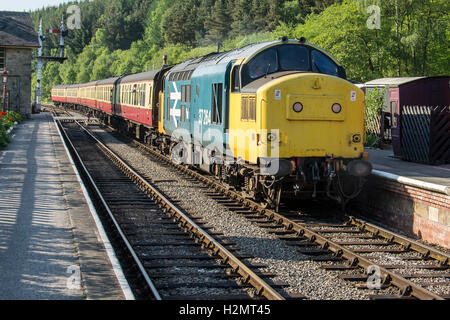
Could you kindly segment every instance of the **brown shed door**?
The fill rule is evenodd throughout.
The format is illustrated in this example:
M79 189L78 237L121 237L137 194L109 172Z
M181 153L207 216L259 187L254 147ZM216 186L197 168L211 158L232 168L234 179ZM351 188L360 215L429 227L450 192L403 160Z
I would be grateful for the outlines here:
M400 111L400 107L398 101L399 100L391 100L390 103L391 120L392 126L391 130L392 140L392 144L393 148L394 156L399 157L401 156L401 126Z

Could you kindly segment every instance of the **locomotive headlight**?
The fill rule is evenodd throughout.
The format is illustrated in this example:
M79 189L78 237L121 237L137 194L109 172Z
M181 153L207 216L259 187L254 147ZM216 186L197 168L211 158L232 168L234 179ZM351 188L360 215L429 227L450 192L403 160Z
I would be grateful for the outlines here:
M267 138L268 141L271 142L275 141L277 139L277 135L274 133L268 133Z
M359 134L355 134L354 136L353 134L352 141L355 143L360 143L362 139L361 140L361 135Z
M342 109L341 105L338 103L336 103L332 105L332 111L337 114L338 113L340 113Z
M294 102L293 109L294 111L298 113L299 113L303 110L303 106L300 102L296 102L295 104Z

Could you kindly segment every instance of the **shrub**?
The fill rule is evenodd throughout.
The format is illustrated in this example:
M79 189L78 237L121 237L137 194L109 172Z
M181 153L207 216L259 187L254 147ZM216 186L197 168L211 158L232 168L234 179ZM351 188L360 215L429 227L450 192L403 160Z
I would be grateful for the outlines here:
M370 134L366 134L366 138L365 145L367 147L372 147L370 148L376 147L376 146L380 140L380 138L375 134L368 133Z
M13 111L9 111L7 112L0 112L0 148L3 148L7 146L10 141L10 139L6 132L7 132L7 130L13 126L16 122L19 123L23 122L23 116L19 113Z

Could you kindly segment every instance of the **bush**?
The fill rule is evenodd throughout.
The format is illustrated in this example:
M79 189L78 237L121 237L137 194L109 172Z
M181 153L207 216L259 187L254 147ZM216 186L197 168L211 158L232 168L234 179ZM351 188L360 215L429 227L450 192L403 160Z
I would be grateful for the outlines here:
M380 139L377 135L369 133L370 134L366 134L366 138L365 145L366 147L370 147L372 148L376 147Z
M23 122L23 116L19 113L13 111L9 111L7 112L0 112L0 148L3 148L7 146L10 141L10 139L6 132L10 128L16 123L19 123Z
M21 123L25 120L24 119L21 113L16 112L12 111L8 111L7 114L7 118L12 118L13 123L14 122Z

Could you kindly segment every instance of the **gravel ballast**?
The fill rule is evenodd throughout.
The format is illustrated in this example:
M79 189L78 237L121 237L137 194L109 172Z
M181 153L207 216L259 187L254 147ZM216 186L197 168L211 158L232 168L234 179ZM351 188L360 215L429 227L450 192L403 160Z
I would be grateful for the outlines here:
M352 271L325 271L320 267L331 262L318 262L310 261L308 256L302 254L285 242L277 238L266 229L259 227L242 216L228 209L224 206L206 195L204 186L192 179L184 178L177 172L166 165L157 163L149 158L144 152L130 146L114 137L102 128L91 126L90 129L108 146L141 174L152 179L157 187L173 200L176 200L178 205L191 215L208 222L208 226L213 226L213 231L223 233L223 239L234 243L241 249L241 253L255 257L247 260L251 263L262 264L268 267L260 270L276 274L274 281L287 283L286 292L294 294L304 294L308 299L319 300L364 300L375 294L394 294L399 293L394 287L377 291L356 289L353 283L339 278L339 274L347 274L356 273Z

